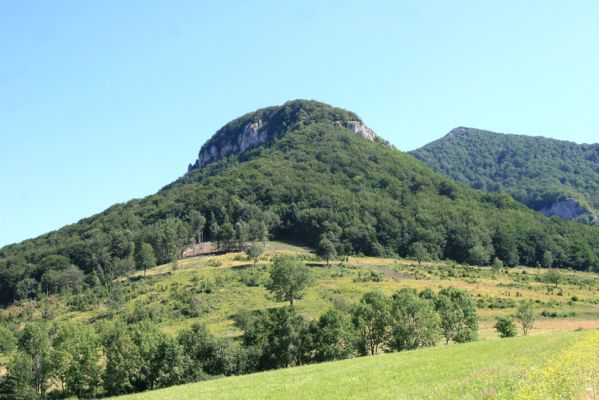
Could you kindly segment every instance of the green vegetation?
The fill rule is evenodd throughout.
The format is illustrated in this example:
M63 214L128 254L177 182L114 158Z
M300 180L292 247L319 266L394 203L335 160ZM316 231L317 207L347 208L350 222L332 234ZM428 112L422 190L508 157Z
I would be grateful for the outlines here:
M505 192L532 208L536 210L548 209L556 201L571 198L595 213L599 210L599 144L579 144L547 138L518 135L506 135L469 128L456 128L452 133L415 151L410 154L434 170L461 182L467 183L474 188L492 192ZM594 219L589 213L580 215L578 219L583 222L590 222Z
M498 316L496 321L495 328L499 334L500 337L503 338L515 337L517 334L517 330L516 325L511 317L507 316Z
M432 399L483 398L504 399L595 398L599 393L596 376L599 365L599 340L598 331L505 339L500 341L484 341L454 346L443 346L416 351L367 357L216 380L123 397L122 400L135 400L172 399L191 400L207 398L218 400L245 398L276 399L381 399L410 399L423 398Z
M524 301L519 307L516 316L520 323L522 328L523 334L525 336L527 335L529 330L532 329L535 319L535 315L532 303L528 301Z
M345 128L347 121L359 119L354 114L315 102L296 101L243 116L222 128L208 144L227 145L252 123L269 127L265 143L194 169L153 196L114 206L99 214L34 239L0 249L0 364L0 398L97 397L152 390L177 384L387 352L405 351L451 343L444 351L451 353L457 344L486 338L513 335L513 318L520 322L524 334L599 327L599 276L588 271L599 271L599 231L594 227L541 216L504 194L481 193L430 171L426 166L376 139L371 142ZM486 358L487 365L499 367L487 375L492 388L515 394L519 388L499 386L530 360L504 366ZM474 361L455 372L461 379L473 380ZM554 349L567 351L575 336L560 336ZM552 353L532 353L527 355L551 362ZM450 378L443 388L449 396L457 393ZM515 268L518 264L540 268Z
M487 264L497 257L508 266L523 265L598 270L599 231L590 227L543 217L527 209L507 196L474 191L435 173L414 159L386 145L378 138L371 142L343 127L343 121L359 119L354 114L315 102L293 101L281 106L249 114L225 126L214 140L239 136L249 121L259 120L268 125L269 134L265 144L195 169L154 195L116 205L101 213L45 235L0 249L0 304L9 305L16 300L38 299L65 291L74 293L97 284L109 287L115 279L152 263L149 251L140 252L144 244L150 244L157 264L169 263L180 257L185 246L204 240L211 240L220 252L241 249L247 241L264 241L266 237L299 241L314 248L328 261L336 256L358 255L416 257L418 261L448 259L473 265Z
M8 357L2 360L8 371L0 390L20 387L21 392L35 392L35 371L44 372L48 388L62 388L71 395L128 393L211 378L340 359L381 352L410 350L444 343L443 332L455 342L496 337L494 325L498 316L516 317L522 299L530 300L534 326L527 331L534 336L549 331L599 327L599 276L591 273L537 269L504 269L498 272L491 267L480 268L452 263L432 263L380 258L350 257L328 264L303 248L283 243L267 242L262 257L256 265L241 252L179 260L177 269L173 270L169 264L133 273L126 278L117 279L108 287L97 285L75 293L64 292L60 297L50 296L38 301L31 300L8 308L0 314L0 325L12 343L22 346L21 335L28 329L41 334L42 351L8 350ZM266 288L273 270L272 261L282 259L303 260L312 281L292 308L277 302ZM552 272L560 275L560 285L557 289L548 277ZM23 381L20 370L29 367L32 375ZM39 370L32 369L33 358L43 361ZM92 368L100 355L100 370ZM80 371L85 378L74 379ZM83 338L80 344L72 337Z
M17 342L16 349L9 350L12 355L5 376L0 378L0 399L16 399L25 393L33 399L72 397L85 398L132 393L223 376L235 375L366 355L434 346L439 338L440 326L465 326L452 318L458 315L477 326L478 318L472 307L474 303L466 291L454 288L442 289L438 296L430 289L418 293L411 289L402 289L389 298L381 291L366 292L357 305L346 304L344 309L330 309L312 322L293 307L293 300L298 299L313 280L310 269L295 255L281 254L274 257L267 288L273 291L275 300L290 301L290 306L250 312L242 311L233 316L243 333L239 340L215 337L203 323L194 323L190 328L181 330L175 338L161 331L149 315L135 311L134 320L97 324L93 327L79 322L70 322L37 320L23 324L23 328L15 334L5 329L9 342ZM451 338L455 343L475 340L476 332L466 335L454 328Z

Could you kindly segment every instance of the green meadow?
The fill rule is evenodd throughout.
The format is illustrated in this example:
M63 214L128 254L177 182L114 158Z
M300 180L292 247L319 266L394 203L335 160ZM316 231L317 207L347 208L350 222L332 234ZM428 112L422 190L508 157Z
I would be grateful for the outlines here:
M121 397L120 400L182 400L211 399L215 400L238 399L406 399L593 399L599 398L599 330L582 332L555 333L545 335L481 341L466 344L443 346L400 353L386 354L213 380Z

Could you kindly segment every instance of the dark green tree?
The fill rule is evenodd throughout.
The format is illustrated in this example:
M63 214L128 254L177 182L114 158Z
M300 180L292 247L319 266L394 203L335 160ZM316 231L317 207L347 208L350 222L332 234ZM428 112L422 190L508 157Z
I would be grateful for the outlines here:
M337 251L335 246L333 242L324 235L320 240L317 249L317 253L320 257L325 259L329 266L329 260L337 256Z
M5 400L36 400L40 399L40 395L36 388L36 378L34 375L34 364L31 357L21 353L17 353L10 361L7 367L6 374L0 378L0 399Z
M249 362L258 370L264 370L288 367L301 364L305 357L304 352L305 347L303 341L309 338L308 329L308 321L297 313L293 307L279 307L271 310L260 312L248 325L242 337L242 341L245 347L250 350L251 357L255 359Z
M199 244L203 242L203 233L206 222L206 218L198 211L195 210L190 212L189 218L194 234L195 244Z
M147 269L150 269L156 266L156 259L154 255L154 251L152 247L149 243L141 243L135 259L136 263L136 267L139 269L143 269L144 273L144 277L145 277Z
M51 367L50 358L51 344L48 327L42 323L31 323L26 325L20 336L18 344L21 351L32 359L34 386L36 391L40 397L44 397L49 386L49 378L51 374Z
M313 321L310 326L311 342L311 349L309 359L318 362L337 360L348 358L353 354L357 337L350 317L346 314L338 310L332 309L322 314L317 321Z
M388 340L391 320L390 305L389 299L382 293L378 291L366 293L356 305L352 314L352 320L356 329L359 334L358 346L359 352L363 355L375 355Z
M392 328L389 343L389 348L393 350L411 350L423 347L435 346L440 337L441 333L439 317L435 310L434 302L419 296L414 289L403 288L394 294L391 299L391 324Z
M471 297L466 291L450 287L441 290L438 295L436 303L436 308L441 318L441 326L443 335L447 344L451 340L457 343L461 343L475 340L477 338L478 324L478 318L474 302Z
M516 326L512 318L508 316L499 316L496 318L496 322L494 326L496 330L499 334L501 338L515 337L517 335L517 331Z
M286 254L277 256L274 261L270 273L270 279L266 286L267 290L271 291L277 301L289 301L291 307L295 300L302 298L306 288L312 285L314 280L310 269L296 256Z
M139 352L128 331L124 326L118 324L111 329L103 340L106 357L106 365L103 377L105 391L109 395L116 396L124 394L131 393L135 390L135 384L140 378L140 368L141 360Z

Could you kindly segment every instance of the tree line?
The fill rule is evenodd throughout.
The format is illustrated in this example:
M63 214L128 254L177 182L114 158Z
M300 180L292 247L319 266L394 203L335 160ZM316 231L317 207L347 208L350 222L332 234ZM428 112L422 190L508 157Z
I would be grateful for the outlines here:
M474 302L466 291L448 287L436 293L430 289L420 291L404 288L389 297L378 291L366 292L356 304L342 304L323 313L318 319L312 320L301 314L291 305L256 311L239 311L234 317L235 324L244 333L237 339L215 337L203 323L197 323L173 337L164 333L152 322L145 320L136 323L106 322L92 325L76 322L32 322L17 330L0 326L0 354L11 354L6 375L0 379L0 399L32 399L76 397L89 398L126 394L208 379L333 360L434 346L441 341L459 343L476 340L478 321ZM305 289L312 281L307 267L293 256L279 256L274 263L268 288L277 300L291 303L300 299Z

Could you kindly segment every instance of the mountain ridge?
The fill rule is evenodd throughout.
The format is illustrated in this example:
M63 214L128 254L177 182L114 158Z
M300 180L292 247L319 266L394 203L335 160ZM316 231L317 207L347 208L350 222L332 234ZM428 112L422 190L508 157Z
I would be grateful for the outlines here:
M543 137L499 133L473 128L457 127L441 138L408 153L434 170L460 182L468 184L474 188L494 192L506 192L533 209L541 212L549 216L556 215L564 219L573 219L587 223L597 223L597 211L599 207L599 144L578 144L574 142Z

